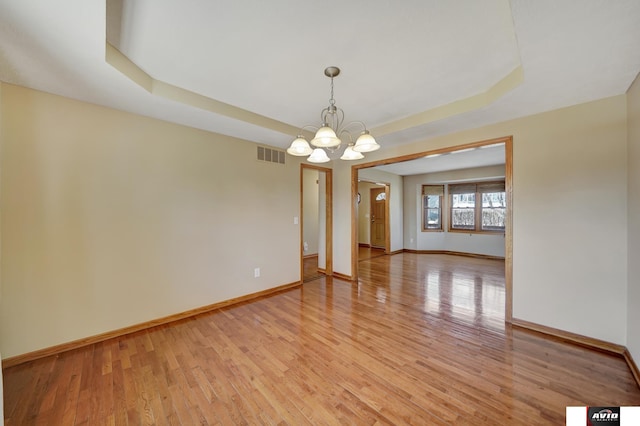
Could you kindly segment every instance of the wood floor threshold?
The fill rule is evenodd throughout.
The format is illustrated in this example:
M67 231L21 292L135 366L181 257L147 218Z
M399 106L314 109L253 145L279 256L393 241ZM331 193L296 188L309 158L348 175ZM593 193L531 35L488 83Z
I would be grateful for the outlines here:
M337 272L334 271L333 273L333 277L344 280L349 281L355 281L353 277L354 276L344 274Z
M418 254L440 254L460 256L476 258L494 260L505 260L505 257L490 255L481 254L464 252L443 250L422 250L406 249L401 250L404 252Z
M258 292L230 299L157 319L115 330L57 345L11 357L2 360L2 370L45 357L58 354L114 338L123 336L137 332L157 326L175 322L218 309L255 300L285 291L300 286L302 283L298 281Z
M609 342L550 327L527 321L513 318L511 322L512 326L529 330L553 337L557 339L584 347L624 358L630 370L633 375L638 386L640 389L640 371L631 354L625 346L616 344Z

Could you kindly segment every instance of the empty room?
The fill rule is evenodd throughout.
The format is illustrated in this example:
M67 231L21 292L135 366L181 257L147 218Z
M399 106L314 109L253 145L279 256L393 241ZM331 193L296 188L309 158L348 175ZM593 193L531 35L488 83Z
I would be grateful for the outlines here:
M100 0L6 0L0 4L0 411L6 425L273 424L372 424L497 425L566 424L595 407L640 421L640 60L640 2L588 0L383 1L311 2Z

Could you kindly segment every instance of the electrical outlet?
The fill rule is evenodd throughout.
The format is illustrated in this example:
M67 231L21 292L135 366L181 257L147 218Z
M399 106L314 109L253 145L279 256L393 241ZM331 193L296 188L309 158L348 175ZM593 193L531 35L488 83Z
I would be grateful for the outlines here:
M260 277L260 268L255 268L254 271L254 278L256 278Z

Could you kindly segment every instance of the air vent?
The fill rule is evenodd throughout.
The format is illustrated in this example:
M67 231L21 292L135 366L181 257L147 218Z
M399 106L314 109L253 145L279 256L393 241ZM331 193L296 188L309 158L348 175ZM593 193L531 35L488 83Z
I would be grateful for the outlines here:
M257 160L261 161L280 164L285 164L285 151L265 147L257 146Z

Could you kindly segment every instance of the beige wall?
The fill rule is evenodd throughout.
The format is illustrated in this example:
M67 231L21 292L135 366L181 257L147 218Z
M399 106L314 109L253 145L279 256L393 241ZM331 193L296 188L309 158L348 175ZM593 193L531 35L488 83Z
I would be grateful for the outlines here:
M292 219L299 214L299 162L288 156L286 166L256 161L256 144L59 97L3 83L1 95L1 130L2 150L1 177L2 233L0 340L2 356L8 357L151 320L300 280L299 248L300 230ZM254 278L254 267L261 268L261 278Z
M622 95L584 104L431 139L422 142L384 149L367 155L369 161L505 136L513 135L513 246L513 303L513 317L624 345L627 337L627 221L626 96ZM335 235L336 252L344 256L335 262L336 271L350 275L348 222L350 197L349 191L341 191L335 197L336 229L346 231ZM348 165L335 164L336 187L349 188ZM593 206L599 200L604 200L606 212Z
M640 77L637 77L627 94L628 128L628 222L628 277L629 283L627 303L628 315L627 346L636 362L640 365L640 237Z

